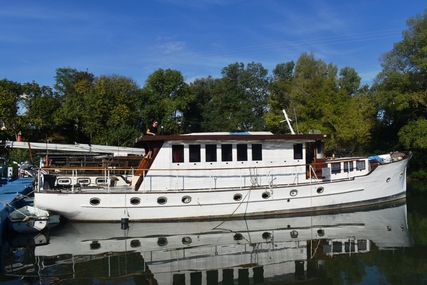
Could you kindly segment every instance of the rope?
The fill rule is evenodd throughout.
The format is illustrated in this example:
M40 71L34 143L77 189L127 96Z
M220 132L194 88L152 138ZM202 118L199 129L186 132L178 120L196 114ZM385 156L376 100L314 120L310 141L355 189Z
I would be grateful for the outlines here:
M216 229L223 224L228 220L230 219L243 203L248 195L250 194L251 190L250 188L245 196L238 205L237 207L228 217L215 227L212 229Z

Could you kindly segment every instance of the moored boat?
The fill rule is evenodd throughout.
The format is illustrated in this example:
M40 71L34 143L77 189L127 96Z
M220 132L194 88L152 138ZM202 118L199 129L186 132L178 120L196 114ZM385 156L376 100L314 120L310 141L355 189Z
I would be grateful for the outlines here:
M382 203L402 199L406 196L406 169L411 152L396 152L370 157L326 157L323 141L330 136L321 133L276 135L268 132L221 133L199 133L179 135L145 136L136 141L136 147L150 153L150 157L136 154L126 155L98 155L98 160L90 159L57 159L51 154L45 158L40 168L40 177L35 195L35 201L39 207L56 213L70 220L81 221L111 222L126 219L138 221L198 220L262 216L291 213L304 213L316 211L357 207ZM92 149L103 150L92 145Z
M31 233L38 232L44 229L48 226L49 222L49 212L45 210L29 205L26 205L18 209L11 207L12 208L8 215L8 219L9 227L16 232L21 233Z

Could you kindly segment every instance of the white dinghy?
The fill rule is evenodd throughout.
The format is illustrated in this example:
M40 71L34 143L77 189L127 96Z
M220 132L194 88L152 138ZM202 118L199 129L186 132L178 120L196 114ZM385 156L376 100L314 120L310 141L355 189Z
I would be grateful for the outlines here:
M38 232L44 229L48 226L49 222L49 212L45 210L33 206L27 205L17 209L13 209L8 215L9 224L10 228L16 232L21 233L31 233Z

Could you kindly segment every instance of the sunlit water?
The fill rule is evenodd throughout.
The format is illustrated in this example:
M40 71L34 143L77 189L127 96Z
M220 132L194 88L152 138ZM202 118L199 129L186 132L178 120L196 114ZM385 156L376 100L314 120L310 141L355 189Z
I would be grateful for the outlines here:
M130 223L128 228L120 223L110 224L70 223L62 225L36 235L10 235L4 239L1 254L1 273L0 284L203 284L266 284L270 283L295 284L427 284L426 226L427 222L427 187L423 185L408 184L408 200L375 208L357 210L352 212L332 213L291 217L287 216L264 219L177 223Z

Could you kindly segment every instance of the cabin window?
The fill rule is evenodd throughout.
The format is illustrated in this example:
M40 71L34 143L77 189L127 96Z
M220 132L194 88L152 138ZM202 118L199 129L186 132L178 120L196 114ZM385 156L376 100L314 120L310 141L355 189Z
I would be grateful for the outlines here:
M215 144L207 144L205 147L206 158L206 162L216 162L217 160L217 145Z
M303 159L303 145L301 144L294 144L294 159Z
M247 144L237 144L237 161L246 161L248 160L247 151Z
M262 144L252 144L252 161L261 161L262 159Z
M334 173L340 173L341 171L341 164L339 163L331 163L331 172Z
M351 161L347 162L344 162L344 172L350 172L354 170L353 162Z
M366 168L365 163L365 161L357 161L356 164L356 169L359 170L364 170Z
M232 161L232 144L222 144L221 147L221 151L222 161Z
M200 145L189 145L189 155L190 153L189 161L192 162L200 162L201 160L200 149Z
M184 146L182 145L172 145L172 162L175 163L184 162Z

